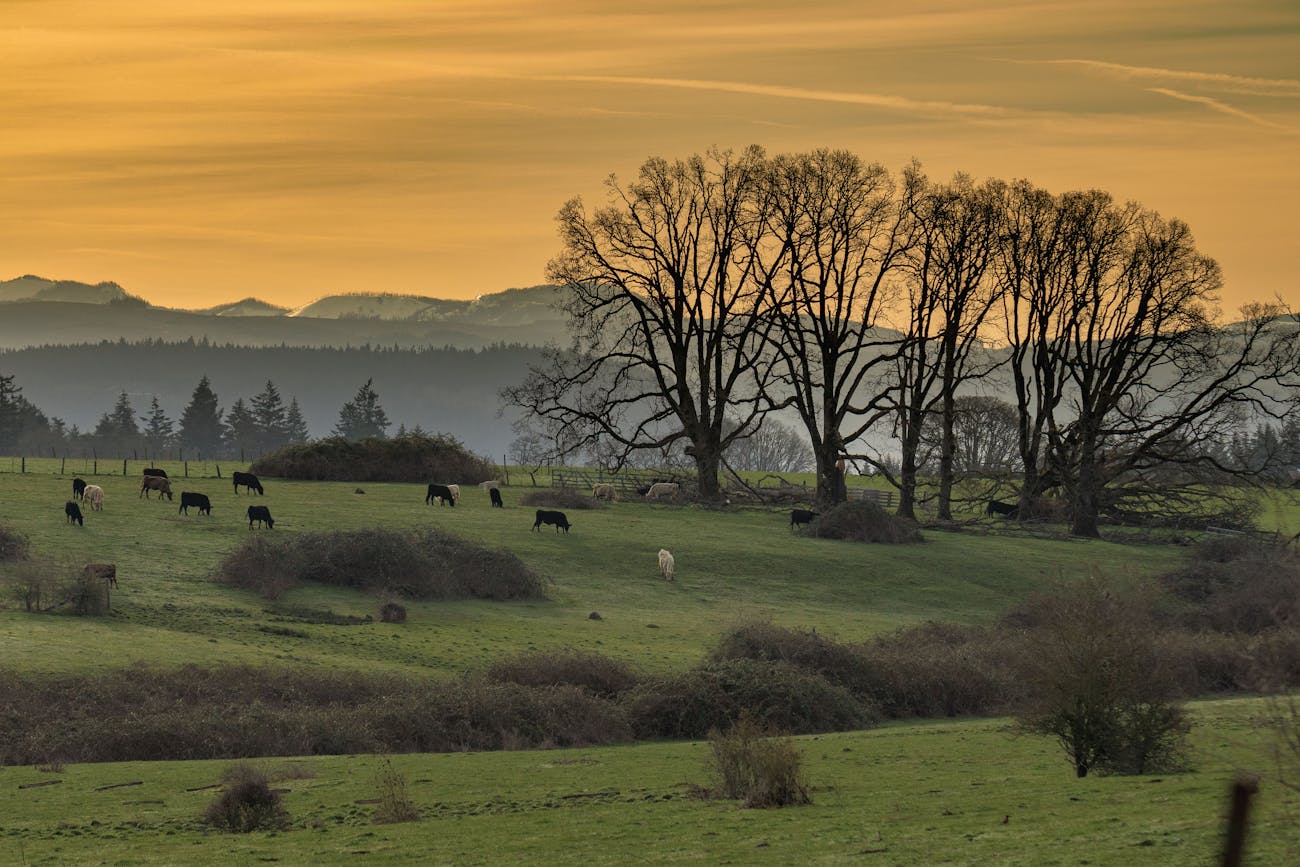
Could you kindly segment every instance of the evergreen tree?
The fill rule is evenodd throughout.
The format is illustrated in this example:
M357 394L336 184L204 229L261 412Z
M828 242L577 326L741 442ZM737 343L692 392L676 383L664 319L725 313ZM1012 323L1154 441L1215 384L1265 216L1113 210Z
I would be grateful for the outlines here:
M281 447L289 441L286 409L279 393L272 381L268 380L264 391L251 399L251 413L255 421L257 430L256 447L259 452L272 451Z
M175 436L173 421L165 415L160 406L156 394L152 398L149 414L146 420L144 433L151 453L156 456L171 444Z
M310 439L310 431L298 403L297 398L293 397L288 408L286 419L287 442L291 444L307 443Z
M242 455L252 457L258 447L259 429L256 418L243 399L239 397L231 407L225 418L226 440L231 455Z
M192 395L191 401L182 414L180 425L180 441L184 448L203 455L214 455L223 444L224 430L217 396L211 388L209 378L204 374Z
M112 410L99 418L93 435L106 452L124 455L141 445L140 432L127 393L123 391L119 396Z
M21 387L14 384L15 375L0 375L0 452L11 453L17 442L20 431L20 413Z
M373 378L370 378L359 390L353 400L344 404L340 411L339 420L333 431L335 435L351 440L357 440L369 437L384 438L386 429L391 425L372 386Z

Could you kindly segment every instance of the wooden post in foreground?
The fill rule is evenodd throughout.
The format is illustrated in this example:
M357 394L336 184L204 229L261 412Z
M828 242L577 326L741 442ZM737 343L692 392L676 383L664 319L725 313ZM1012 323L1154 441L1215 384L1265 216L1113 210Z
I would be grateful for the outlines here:
M1231 792L1231 802L1227 833L1222 863L1223 867L1241 867L1243 861L1248 817L1251 799L1258 791L1258 779L1251 777L1241 777L1234 782Z

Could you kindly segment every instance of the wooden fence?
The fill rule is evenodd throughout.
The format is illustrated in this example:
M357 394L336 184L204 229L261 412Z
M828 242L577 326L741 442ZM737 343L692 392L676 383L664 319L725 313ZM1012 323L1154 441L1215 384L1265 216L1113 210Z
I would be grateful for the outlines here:
M552 486L590 492L595 484L608 484L613 486L621 498L636 498L638 489L645 488L657 479L669 479L682 485L688 497L696 487L693 480L664 470L627 470L612 472L596 469L552 468ZM798 485L754 486L749 489L739 488L730 491L733 499L753 501L755 493L760 501L783 502L812 502L815 498L815 491L810 485ZM897 505L896 491L861 488L848 488L848 499L872 502L884 509L891 509Z

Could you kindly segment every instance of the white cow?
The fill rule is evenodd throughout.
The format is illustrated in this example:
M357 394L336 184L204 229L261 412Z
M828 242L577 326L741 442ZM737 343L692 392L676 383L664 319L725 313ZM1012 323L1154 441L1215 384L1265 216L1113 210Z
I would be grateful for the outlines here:
M449 484L447 487L451 493L454 502L458 502L460 498L460 487L456 484Z
M87 485L83 493L83 500L90 504L90 509L101 512L104 498L104 492L101 486L95 485Z
M666 580L670 581L674 580L675 559L671 553L665 549L660 549L658 553L658 563L661 576Z
M593 486L593 497L596 499L603 499L613 501L617 499L615 487L611 484L605 483L598 483Z

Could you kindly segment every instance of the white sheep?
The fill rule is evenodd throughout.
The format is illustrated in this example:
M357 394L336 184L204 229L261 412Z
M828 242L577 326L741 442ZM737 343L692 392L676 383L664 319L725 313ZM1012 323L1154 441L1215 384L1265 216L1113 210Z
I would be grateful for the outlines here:
M661 575L665 580L672 581L674 578L675 560L672 554L666 549L660 549L658 553L658 564Z

